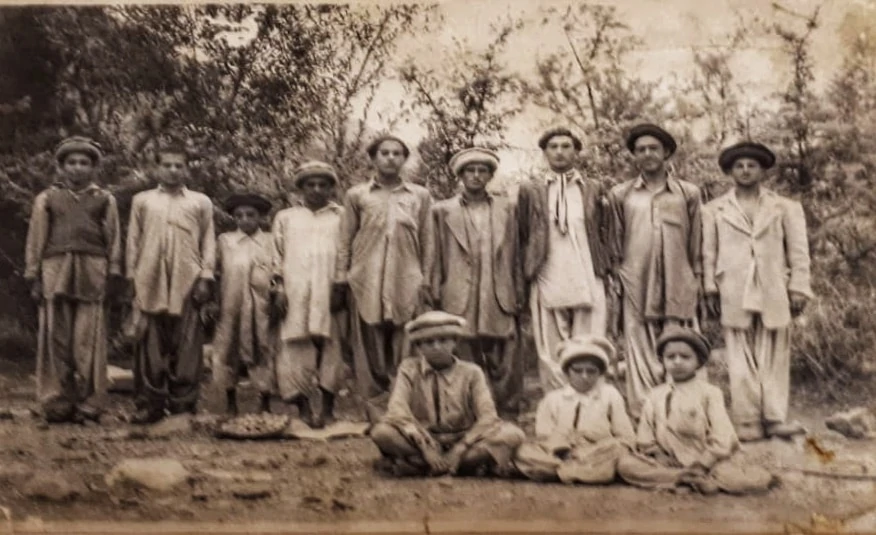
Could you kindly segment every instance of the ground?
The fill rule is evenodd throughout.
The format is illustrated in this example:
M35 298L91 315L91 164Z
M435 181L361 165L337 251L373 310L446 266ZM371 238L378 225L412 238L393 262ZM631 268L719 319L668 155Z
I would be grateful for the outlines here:
M0 484L0 515L5 507L18 533L30 527L77 521L149 522L156 521L239 523L343 523L377 521L410 521L393 529L433 532L461 530L472 524L506 526L492 529L506 533L510 526L539 526L532 521L551 520L584 529L597 526L612 530L658 530L684 526L712 526L727 530L761 530L795 524L811 529L813 512L834 519L852 519L876 507L876 483L872 480L850 480L807 475L797 469L828 467L853 459L858 472L876 473L876 450L872 442L848 440L826 429L821 422L830 411L841 408L810 404L795 398L793 413L807 425L817 446L835 453L834 461L826 463L805 440L790 442L775 441L743 446L742 455L777 472L783 483L767 495L743 497L647 492L618 484L604 487L574 487L518 481L459 479L384 479L372 473L371 462L379 455L368 439L359 437L323 442L304 440L264 441L236 441L215 439L202 425L164 438L132 437L122 415L131 408L130 398L119 396L112 398L115 408L102 425L41 427L25 410L33 406L32 364L0 359L0 408L12 409L12 416L0 421ZM108 487L104 477L120 460L137 457L175 458L198 477L167 494ZM80 497L58 503L26 498L26 483L35 473L81 485ZM209 413L221 412L220 397L208 392L198 422L210 420ZM347 397L340 406L348 418L359 418L353 401ZM269 496L246 499L237 495L252 490ZM244 407L255 407L255 395L244 396ZM531 413L522 423L531 429ZM514 522L510 524L482 524L489 521Z

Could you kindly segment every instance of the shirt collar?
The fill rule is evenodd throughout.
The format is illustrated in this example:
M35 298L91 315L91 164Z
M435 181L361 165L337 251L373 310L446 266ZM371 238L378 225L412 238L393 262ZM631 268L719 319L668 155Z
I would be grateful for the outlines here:
M573 400L574 399L593 399L599 396L603 382L601 376L591 390L585 393L581 393L576 390L570 385L565 385L562 390L562 396L567 399Z
M188 189L184 184L175 192L170 190L161 184L158 184L157 189L160 192L170 195L177 195L186 196Z
M261 240L265 235L261 228L258 228L252 235L248 235L239 229L235 231L238 234L237 239L238 242L241 242L247 239L251 239L257 242Z
M326 211L338 211L343 208L335 201L329 200L327 204L323 207L317 210L315 213L320 213ZM290 205L293 207L299 207L309 209L303 199L299 198L296 198L290 201Z
M423 376L427 376L434 374L435 376L444 378L444 380L449 381L449 375L451 375L453 371L457 369L458 358L454 357L452 364L443 370L437 370L429 364L425 357L421 357L420 365Z
M578 183L583 182L583 176L577 168L572 168L572 169L563 173L559 173L551 169L548 170L546 181L549 183L556 181L560 175L571 175L571 179L570 182L574 183Z
M376 178L372 178L369 183L369 190L372 191L375 189L386 189ZM406 180L402 180L400 184L389 191L395 191L401 189L410 192L410 184Z
M466 193L462 192L459 196L459 200L461 205L465 206L471 204L477 204L477 201L473 201L467 197ZM485 201L488 204L492 204L493 200L493 194L487 191Z
M674 193L680 193L680 189L681 187L676 178L667 170L667 180L664 188ZM646 188L646 183L643 175L640 174L636 179L633 186L635 189L639 189Z

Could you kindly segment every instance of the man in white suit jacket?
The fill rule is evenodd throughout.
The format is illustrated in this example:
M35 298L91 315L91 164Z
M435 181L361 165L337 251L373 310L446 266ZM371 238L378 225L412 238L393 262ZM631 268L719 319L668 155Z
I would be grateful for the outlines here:
M767 436L787 438L805 431L799 423L787 421L790 367L790 329L792 317L799 315L813 294L810 285L810 262L804 212L800 203L772 192L761 186L767 170L775 164L775 156L765 145L743 141L721 152L718 162L723 172L733 178L735 185L730 191L707 204L703 212L703 241L704 287L710 312L721 319L726 347L731 393L731 414L741 440L757 440Z

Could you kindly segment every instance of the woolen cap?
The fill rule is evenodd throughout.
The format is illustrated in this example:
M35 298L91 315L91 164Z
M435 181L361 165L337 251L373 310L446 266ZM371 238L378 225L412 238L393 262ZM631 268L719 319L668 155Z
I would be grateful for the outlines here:
M240 206L250 206L254 208L263 215L269 213L272 207L272 203L265 197L256 193L248 192L241 192L230 195L226 200L224 204L225 210L230 213Z
M454 154L449 163L449 165L455 175L460 175L467 164L478 163L487 165L494 174L497 169L500 161L498 156L493 150L475 147L464 149Z
M671 134L659 126L648 123L644 123L635 126L630 129L626 138L626 146L630 152L634 152L635 144L636 140L644 136L651 136L659 140L667 152L667 158L674 154L677 148L677 143Z
M429 311L408 322L405 326L405 330L409 341L412 343L425 338L440 337L462 337L467 335L467 323L464 318L442 311Z
M565 373L569 365L576 361L590 357L597 359L601 366L602 373L605 373L609 366L615 355L615 349L609 340L600 336L581 336L562 341L558 346L557 353L561 370Z
M70 154L75 153L83 153L89 156L95 164L99 163L103 155L100 145L92 139L82 136L72 136L61 141L56 147L54 153L55 158L58 164L62 164L64 159Z
M335 187L340 183L334 167L327 163L317 160L312 160L303 163L296 168L293 181L295 186L300 188L303 181L308 178L318 176L328 178L332 181Z
M381 135L370 143L367 148L366 151L370 158L374 158L380 145L387 141L394 141L400 144L402 147L405 158L410 157L410 150L404 141L397 137L392 135Z
M538 140L538 145L541 150L545 150L549 141L554 137L563 136L569 137L572 139L575 150L580 152L583 147L582 141L567 128L562 127L546 130Z
M711 352L711 347L705 336L690 328L681 327L676 325L669 325L663 331L657 341L656 346L659 361L663 360L663 350L668 343L675 341L679 341L687 343L697 354L701 366L705 364L708 360Z
M720 155L718 161L720 167L725 174L729 173L736 160L740 158L752 158L759 162L764 169L768 169L774 166L776 159L775 154L768 148L762 144L754 142L740 142L729 147L723 150Z

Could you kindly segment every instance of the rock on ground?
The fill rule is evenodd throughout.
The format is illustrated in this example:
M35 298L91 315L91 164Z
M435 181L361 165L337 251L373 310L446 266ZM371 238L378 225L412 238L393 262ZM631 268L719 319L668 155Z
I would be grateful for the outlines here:
M146 459L125 459L115 466L105 478L108 486L112 488L127 485L156 491L165 492L169 491L188 481L190 477L188 470L176 459L168 458L148 458Z
M867 438L876 438L876 415L872 410L862 407L857 407L844 412L835 413L826 419L825 424L828 428L850 438L862 439Z
M38 473L33 476L24 486L22 491L25 496L32 499L55 502L64 502L72 500L79 496L83 495L85 491L84 484L80 481L74 481L62 474L50 473Z

